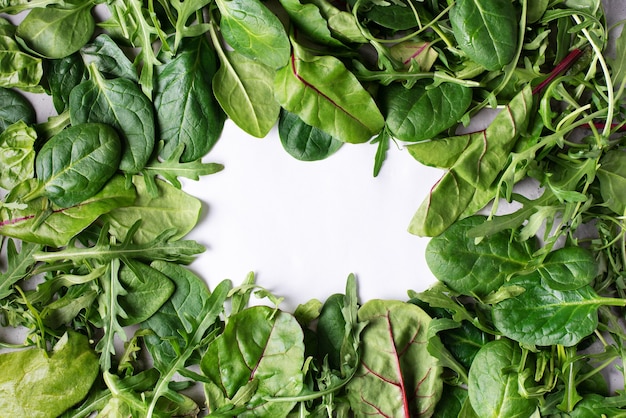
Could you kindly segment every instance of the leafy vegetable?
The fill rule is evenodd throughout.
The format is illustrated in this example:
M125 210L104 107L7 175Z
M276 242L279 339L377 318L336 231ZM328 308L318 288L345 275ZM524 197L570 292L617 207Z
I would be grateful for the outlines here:
M32 177L34 173L35 161L36 154L34 145L37 138L36 132L22 121L18 121L4 130L0 135L0 161L3 167L2 173L0 173L0 187L10 190L20 183Z
M10 89L0 87L0 109L0 134L11 125L21 120L28 124L32 124L35 120L35 112L29 101L19 93Z

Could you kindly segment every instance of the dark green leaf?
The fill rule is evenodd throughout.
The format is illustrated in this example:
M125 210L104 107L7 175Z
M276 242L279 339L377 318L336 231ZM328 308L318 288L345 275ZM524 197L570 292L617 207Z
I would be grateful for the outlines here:
M54 106L57 112L61 113L67 109L69 105L69 101L71 90L82 82L86 76L86 69L83 62L78 54L73 54L63 58L49 61L49 70L47 73L47 79L52 97Z
M573 290L589 284L597 275L599 271L598 265L591 252L581 247L565 247L554 251L548 254L543 262L538 267L539 273L546 282L552 289L559 290Z
M21 120L28 125L29 125L35 122L35 110L29 101L17 91L10 89L0 87L0 134L11 125Z
M279 136L284 149L292 156L297 159L303 161L315 161L324 159L335 153L343 144L342 142L337 140L323 131L307 124L296 115L287 111L282 111L278 127Z
M114 42L108 34L100 34L90 43L81 48L80 54L87 65L94 63L101 73L112 78L121 77L137 82L138 78L136 70L132 63L118 44Z

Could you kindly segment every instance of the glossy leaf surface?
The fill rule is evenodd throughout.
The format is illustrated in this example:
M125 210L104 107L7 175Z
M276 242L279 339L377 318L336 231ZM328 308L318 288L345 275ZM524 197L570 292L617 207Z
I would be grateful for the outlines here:
M297 159L303 161L315 161L324 159L335 153L343 144L343 143L317 128L306 124L296 115L285 110L281 115L279 122L278 129L279 136L284 149L292 156Z
M34 173L35 153L34 147L37 135L34 129L29 127L23 122L17 122L9 127L0 134L0 165L2 169L0 173L0 187L9 190L21 182L33 177Z
M27 124L31 124L35 122L35 110L29 101L21 94L14 90L0 87L0 134L12 124L21 120Z

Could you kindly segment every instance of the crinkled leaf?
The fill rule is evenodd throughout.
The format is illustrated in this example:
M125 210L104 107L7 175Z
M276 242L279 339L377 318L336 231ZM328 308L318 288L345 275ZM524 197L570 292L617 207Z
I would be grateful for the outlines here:
M35 122L35 110L29 101L17 91L10 89L0 87L0 134L11 125L19 121L23 121L25 124L29 125Z
M254 306L230 317L223 332L209 347L201 363L202 371L214 384L221 388L226 399L233 399L239 390L251 382L257 382L254 393L245 405L245 411L237 415L243 417L286 417L296 402L266 402L264 397L294 396L299 394L303 387L303 374L304 352L303 333L301 327L292 315L264 306Z
M467 295L485 296L501 287L510 276L524 269L531 259L532 249L528 247L526 243L521 243L511 239L512 231L503 231L484 238L478 242L467 235L468 231L475 226L483 222L485 218L481 216L475 216L458 221L453 224L442 234L430 240L427 246L425 255L427 264L432 272L438 279L457 292Z
M0 369L4 371L0 376L0 408L4 416L19 417L55 418L85 397L96 378L99 370L97 357L89 345L87 337L70 331L58 340L51 353L35 348L7 353L0 355Z
M502 69L506 65L512 60L516 52L518 35L517 31L518 23L518 17L515 8L510 0L457 0L450 12L450 22L457 42L462 51L466 53L472 60L491 71Z
M278 131L280 139L284 149L292 156L297 159L303 161L315 161L324 159L335 153L344 143L339 141L320 129L316 128L305 123L296 115L287 111L283 111L279 120Z
M290 64L278 70L275 85L275 95L280 104L288 111L298 115L305 123L323 130L340 141L352 143L362 143L368 141L384 127L384 120L374 100L342 62L333 56L321 56L305 58L293 55Z
M212 85L211 80L217 69L217 59L214 51L210 46L206 38L202 36L185 41L175 58L157 69L154 103L156 108L160 137L164 144L160 155L166 159L172 156L180 145L185 145L180 161L188 162L203 158L216 143L221 134L225 118L223 112L212 94Z
M0 33L0 87L10 88L14 87L29 91L40 91L38 86L40 81L43 76L43 66L42 59L32 56L22 51L16 41L10 37Z
M157 194L154 196L149 193L146 187L146 183L142 177L136 176L132 178L137 192L137 197L134 203L112 210L102 218L110 224L111 233L121 240L125 238L128 232L137 221L142 221L141 227L133 237L134 243L146 243L154 239L165 230L171 230L176 231L170 239L178 239L190 232L197 223L202 209L201 201L187 193L164 181L156 181L157 189Z
M402 141L415 142L430 139L449 128L459 121L471 103L472 95L472 90L459 84L449 83L443 83L434 87L430 87L423 84L418 84L411 88L407 88L400 84L395 83L383 88L380 99L387 126L394 137Z
M0 187L5 189L10 190L18 184L34 176L36 155L34 145L37 138L37 133L33 128L29 127L22 121L14 123L0 134L0 165L2 169L0 173Z
M124 177L113 177L100 192L80 204L67 208L52 207L51 212L41 223L37 222L39 216L46 205L44 197L30 201L24 209L16 209L0 208L0 234L21 239L25 241L58 247L64 246L76 235L91 224L101 215L113 209L134 203L135 197L135 188L126 188ZM6 201L19 203L20 197L30 192L34 186L30 183L22 183L9 194Z
M518 375L515 371L521 362L522 354L518 345L509 340L503 339L491 342L484 346L475 357L469 372L468 392L471 405L477 415L482 418L526 418L532 415L538 405L535 400L523 397L518 390Z
M356 375L347 385L348 397L352 408L357 415L376 415L404 417L431 416L440 397L442 389L441 366L436 358L431 356L427 348L427 339L428 329L431 319L424 311L415 305L394 300L369 300L359 310L359 321L368 323L361 336L361 363Z
M94 63L100 72L113 78L118 77L126 78L133 81L138 81L137 73L135 68L124 52L116 42L112 40L110 36L106 34L100 34L90 43L80 49L80 56L87 65Z

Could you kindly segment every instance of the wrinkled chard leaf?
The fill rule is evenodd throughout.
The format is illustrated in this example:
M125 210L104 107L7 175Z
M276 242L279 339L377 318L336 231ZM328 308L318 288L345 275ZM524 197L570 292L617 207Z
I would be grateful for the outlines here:
M368 323L361 336L362 346L361 363L354 378L348 383L347 388L350 404L357 415L368 415L372 414L397 417L431 416L442 392L441 366L437 359L431 356L427 348L427 333L431 319L425 312L415 305L397 301L369 300L359 310L359 321Z

